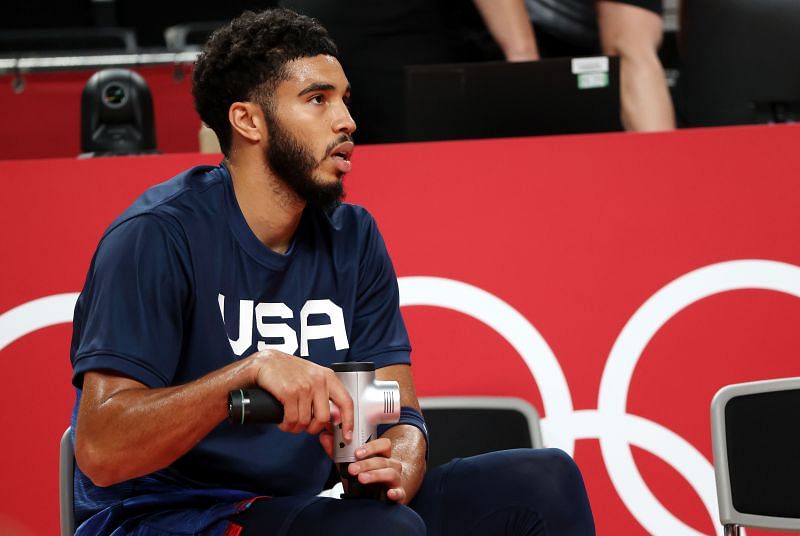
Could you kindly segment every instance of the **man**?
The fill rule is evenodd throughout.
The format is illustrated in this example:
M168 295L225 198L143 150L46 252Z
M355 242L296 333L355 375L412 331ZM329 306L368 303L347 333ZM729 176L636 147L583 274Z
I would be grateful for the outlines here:
M423 534L427 532L491 534L497 526L518 526L527 533L585 534L594 528L580 474L567 456L557 451L514 451L454 462L425 475L426 433L410 374L409 343L400 313L396 276L373 219L361 208L341 203L343 175L350 170L355 125L346 105L351 91L326 31L313 20L284 9L244 14L212 35L196 65L193 91L200 116L217 134L226 159L220 167L195 167L148 191L112 224L101 239L76 308L72 349L73 381L78 390L73 422L76 459L75 505L78 534L374 534ZM374 361L378 378L400 382L402 422L365 445L348 471L360 481L386 487L387 502L318 498L330 469L329 401L340 408L345 439L352 438L353 404L328 364L346 360ZM228 391L252 385L273 393L285 407L281 425L234 426L225 422Z

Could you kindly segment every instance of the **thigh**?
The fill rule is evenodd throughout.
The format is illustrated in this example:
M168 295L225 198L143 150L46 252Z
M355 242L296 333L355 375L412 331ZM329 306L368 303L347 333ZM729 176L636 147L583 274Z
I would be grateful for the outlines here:
M381 502L370 500L345 500L317 497L279 497L256 500L245 512L231 518L232 522L242 527L241 536L283 535L288 536L320 535L325 536L347 536L372 535L377 532L388 535L405 536L424 535L426 530L422 518L408 507L388 502Z
M640 7L661 16L663 12L663 0L596 0L599 2L615 2Z
M595 534L593 520L582 478L577 467L569 456L557 449L515 449L455 460L433 470L427 475L422 488L410 505L425 521L430 535L522 534L527 535L543 534L546 526L549 534L572 536Z

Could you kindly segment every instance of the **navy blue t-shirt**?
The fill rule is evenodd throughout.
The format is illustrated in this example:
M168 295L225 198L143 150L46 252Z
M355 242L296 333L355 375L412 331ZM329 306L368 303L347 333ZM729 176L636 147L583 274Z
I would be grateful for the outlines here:
M71 358L77 395L72 425L80 400L83 373L101 368L118 372L154 388L187 383L263 348L275 348L325 366L338 361L374 361L377 367L410 363L410 345L400 313L397 281L385 245L372 217L362 208L344 203L327 213L307 207L287 253L277 254L262 244L247 225L235 197L227 168L203 166L191 169L149 190L111 224L101 239L75 310ZM330 472L330 462L314 435L282 433L275 425L240 426L222 423L192 450L161 472L106 488L97 488L76 468L75 494L76 520L81 521L131 496L186 489L242 490L243 494L279 496L318 493Z

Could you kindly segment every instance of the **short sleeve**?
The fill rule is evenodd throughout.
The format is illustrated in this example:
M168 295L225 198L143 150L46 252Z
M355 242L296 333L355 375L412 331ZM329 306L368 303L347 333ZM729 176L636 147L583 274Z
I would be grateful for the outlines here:
M359 283L351 339L351 356L360 361L373 361L378 368L396 364L410 364L410 342L400 310L397 278L383 239L374 221L369 215L365 214L367 221L362 223L366 229L359 267Z
M84 372L103 369L116 371L154 388L170 385L180 358L185 318L190 305L190 263L185 241L181 232L159 217L147 214L135 217L122 223L108 232L100 242L83 290L76 305L72 349L73 383L80 388Z

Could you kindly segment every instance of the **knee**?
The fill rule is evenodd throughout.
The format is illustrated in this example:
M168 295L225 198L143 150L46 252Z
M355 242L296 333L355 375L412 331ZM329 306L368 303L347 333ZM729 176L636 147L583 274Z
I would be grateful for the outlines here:
M583 491L583 481L579 468L572 458L563 450L552 448L518 449L497 452L464 460L471 470L470 477L486 486L498 481L523 493L528 489L535 493L540 493L543 487L554 491L575 488Z
M658 57L658 51L660 40L653 40L618 34L602 40L602 47L604 55L619 56L621 60L630 65L639 66L643 68L648 67L660 66L660 61Z
M591 509L581 473L573 459L564 450L552 449L519 449L497 452L462 460L459 468L453 467L474 486L492 495L494 501L506 504L525 505L529 510L536 513L551 527L559 527L564 530L554 530L555 534L593 534L593 522Z
M590 511L587 493L581 472L579 468L571 456L559 449L552 448L531 451L529 473L533 478L531 484L545 487L549 496L558 509L568 513L576 513Z
M546 449L520 449L506 452L502 465L491 471L493 478L501 478L505 486L515 490L518 497L530 497L533 502L550 501L565 504L584 504L587 499L582 475L577 465L569 455L560 449L550 448Z
M533 450L540 459L536 463L547 468L547 471L552 474L554 479L558 481L572 483L578 480L582 486L583 482L580 470L572 457L561 449L553 448Z
M376 531L389 536L424 536L427 531L425 523L419 515L409 507L400 505L393 505L386 510L385 517L382 517L380 530Z
M515 475L521 480L527 480L534 476L539 478L543 475L552 476L560 476L568 478L575 474L579 474L579 470L573 459L563 450L556 448L541 448L535 449L524 448L505 451L501 451L503 458L498 460L504 469Z
M657 54L663 35L663 26L661 16L646 9L614 1L597 3L598 21L603 52L608 55L618 55L626 59L638 60L651 57Z

